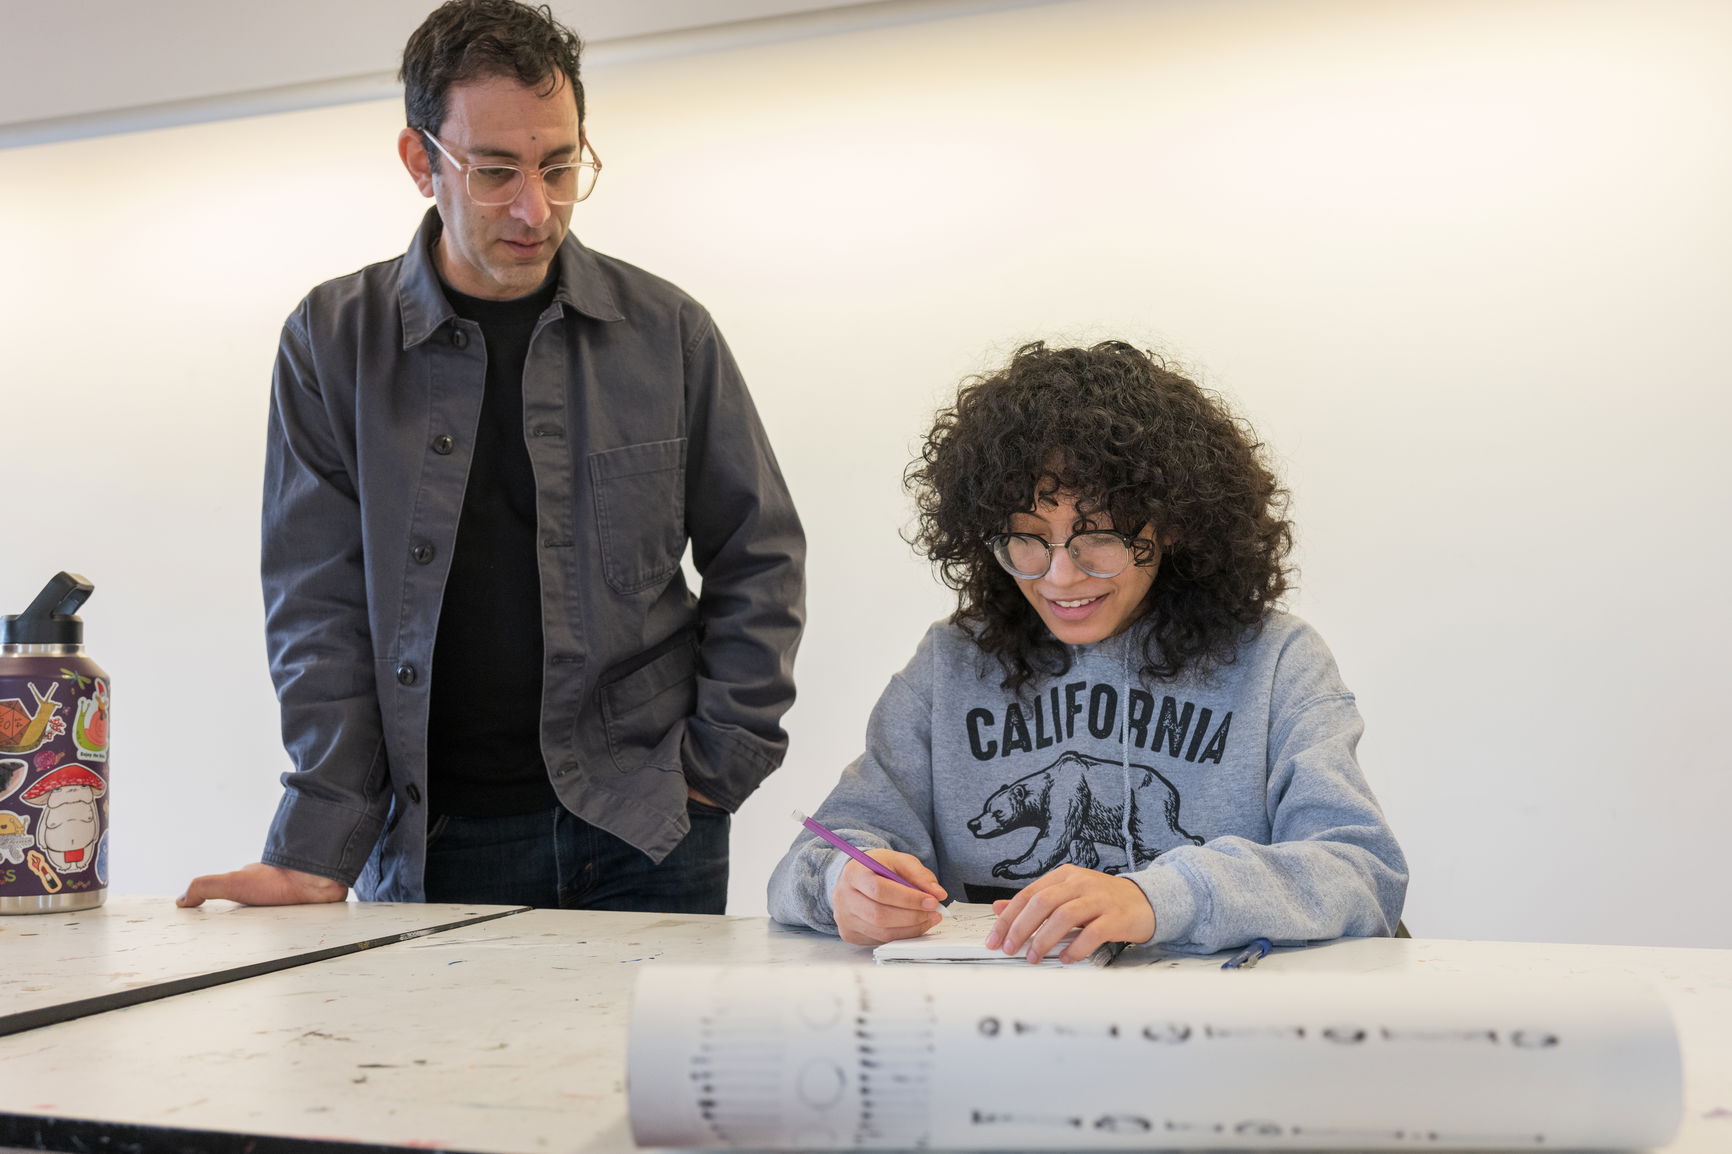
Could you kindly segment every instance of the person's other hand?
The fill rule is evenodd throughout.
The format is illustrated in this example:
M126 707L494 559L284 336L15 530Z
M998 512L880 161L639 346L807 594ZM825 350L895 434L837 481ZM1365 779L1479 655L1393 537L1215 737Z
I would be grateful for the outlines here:
M197 907L209 898L224 899L248 905L263 906L342 902L347 896L347 887L336 881L316 875L261 863L254 863L235 871L196 877L176 900L178 907Z
M990 949L1001 949L1007 956L1025 954L1030 962L1038 962L1073 929L1080 932L1060 956L1062 962L1076 962L1086 958L1102 944L1119 941L1143 942L1154 936L1157 917L1141 888L1128 879L1069 864L1048 872L1024 888L1012 899L993 902L998 917L984 944Z
M931 871L912 855L886 849L872 849L864 852L922 889L915 890L878 875L856 861L849 859L832 893L832 909L841 939L853 944L875 946L893 940L916 937L937 925L943 919L937 905L948 895Z

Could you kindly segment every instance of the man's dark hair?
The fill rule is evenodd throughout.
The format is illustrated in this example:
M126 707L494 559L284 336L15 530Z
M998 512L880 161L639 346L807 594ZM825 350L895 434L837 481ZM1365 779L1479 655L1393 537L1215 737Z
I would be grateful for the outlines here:
M1192 666L1204 672L1233 662L1240 640L1287 591L1293 527L1284 517L1288 493L1277 481L1251 428L1219 397L1129 344L1112 340L1086 348L1048 348L1040 341L1022 346L1004 370L965 381L953 406L940 411L904 481L916 501L918 520L912 540L959 596L953 617L1004 669L1003 687L1017 692L1036 674L1058 675L1070 669L1070 651L1052 636L1014 580L995 560L986 538L1005 530L1011 514L1030 510L1035 493L1075 495L1081 530L1104 513L1121 532L1135 533L1152 522L1154 539L1168 542L1143 611L1153 622L1143 642L1142 678L1165 680Z
M546 96L556 91L562 80L571 87L581 126L585 112L584 89L578 72L582 43L576 33L557 22L547 4L535 7L512 0L450 0L433 11L407 41L398 78L404 83L407 125L437 135L445 118L448 93L453 86L491 77L510 77Z

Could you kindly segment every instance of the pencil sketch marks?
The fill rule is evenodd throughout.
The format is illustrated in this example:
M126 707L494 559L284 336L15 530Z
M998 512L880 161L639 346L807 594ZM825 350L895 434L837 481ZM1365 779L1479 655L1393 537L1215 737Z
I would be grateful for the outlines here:
M1050 1039L1125 1038L1166 1046L1198 1042L1254 1043L1325 1043L1335 1046L1357 1046L1372 1042L1400 1045L1486 1045L1528 1050L1553 1048L1561 1044L1560 1034L1546 1029L1481 1027L1461 1028L1399 1028L1344 1024L1325 1025L1248 1023L1219 1024L1177 1021L1078 1023L1064 1020L1007 1018L1000 1015L984 1015L976 1022L976 1032L984 1038L1037 1038Z
M1075 973L1049 981L1029 978L1025 969L818 967L646 972L635 1000L654 1037L633 1042L633 1129L645 1146L796 1150L1387 1149L1638 1149L1664 1145L1683 1107L1678 1052L1665 1002L1651 990L1611 982L1570 990L1553 981L1473 981L1287 973L1252 982L1221 978L1218 970Z
M1159 1135L1163 1147L1170 1141L1235 1139L1302 1140L1309 1146L1327 1142L1349 1148L1422 1145L1439 1148L1482 1147L1506 1149L1546 1145L1545 1135L1538 1133L1472 1133L1444 1131L1426 1127L1352 1128L1289 1124L1263 1117L1230 1121L1206 1121L1151 1117L1136 1113L1105 1113L1094 1116L974 1107L969 1114L970 1125L981 1130L981 1142L994 1141L988 1132L997 1126L1012 1129L1019 1133L1050 1131L1120 1135Z
M855 979L861 1007L855 1022L861 1096L861 1139L875 1145L902 1145L923 1148L930 1144L930 1097L936 1045L937 1017L931 991L920 986L868 985L858 974Z
M697 1022L698 1044L689 1059L689 1075L702 1121L717 1142L727 1146L782 1145L788 1141L790 1117L796 1118L796 1146L872 1146L927 1147L935 1017L930 994L923 990L873 989L857 973L827 987L795 981L784 1004L771 1006L729 1000L726 990L717 988Z

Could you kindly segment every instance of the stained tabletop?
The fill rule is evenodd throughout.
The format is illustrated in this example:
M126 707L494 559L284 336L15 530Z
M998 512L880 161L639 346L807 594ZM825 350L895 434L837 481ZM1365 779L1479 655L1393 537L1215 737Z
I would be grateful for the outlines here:
M633 1151L626 1115L627 1046L634 979L646 968L698 963L791 967L871 965L869 952L824 935L779 927L763 918L533 910L238 981L0 1040L0 1143L26 1137L63 1150L95 1134L149 1148L349 1151L410 1148L530 1154L539 1151ZM1305 950L1277 950L1245 978L1272 971L1630 974L1654 983L1675 1009L1687 1056L1687 1118L1672 1151L1713 1151L1732 1130L1732 1059L1723 1035L1732 1035L1732 951L1379 939L1325 944ZM1124 980L1158 981L1161 968L1219 966L1220 958L1163 956L1157 951L1127 951Z
M523 907L349 902L270 908L211 901L195 909L177 909L169 897L113 896L102 906L88 910L0 917L0 1035L64 1020L497 918L520 911Z

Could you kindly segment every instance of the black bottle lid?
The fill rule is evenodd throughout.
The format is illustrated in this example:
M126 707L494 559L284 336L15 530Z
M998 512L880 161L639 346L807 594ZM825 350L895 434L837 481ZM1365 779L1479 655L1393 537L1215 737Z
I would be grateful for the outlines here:
M76 613L93 591L93 584L81 575L63 571L52 579L22 613L0 617L0 644L82 645L83 623Z

